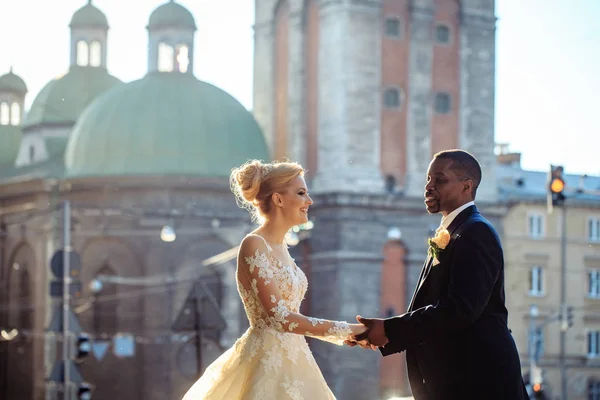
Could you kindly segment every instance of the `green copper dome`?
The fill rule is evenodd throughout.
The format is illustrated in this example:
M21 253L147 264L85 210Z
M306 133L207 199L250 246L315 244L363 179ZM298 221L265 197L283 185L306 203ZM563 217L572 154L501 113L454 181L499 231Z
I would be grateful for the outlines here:
M23 124L23 128L46 124L74 124L83 110L100 94L122 82L109 74L105 68L72 66L67 74L49 82L36 97Z
M0 169L7 165L12 167L16 159L19 149L21 141L21 132L20 127L9 125L0 125Z
M0 77L0 92L11 92L24 95L28 90L26 85L22 78L12 72L12 67L10 72L1 76Z
M70 25L71 28L76 27L91 27L108 29L109 28L107 19L104 13L98 9L98 8L91 4L91 0L89 0L87 4L75 12L71 20Z
M100 97L85 111L73 129L65 154L65 165L70 176L163 175L228 177L232 168L252 158L270 160L263 135L253 116L238 101L217 87L198 80L191 74L154 72L137 81L116 87Z
M149 19L148 30L166 27L180 27L189 28L195 30L196 26L193 15L186 8L171 0L171 1L160 6L153 11Z

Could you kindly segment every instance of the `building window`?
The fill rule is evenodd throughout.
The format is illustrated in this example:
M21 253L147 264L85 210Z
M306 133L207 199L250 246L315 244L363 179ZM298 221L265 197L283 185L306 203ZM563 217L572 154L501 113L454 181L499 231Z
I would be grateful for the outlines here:
M35 156L35 147L32 145L30 145L29 148L29 160L30 162L34 162Z
M395 17L390 17L385 19L385 32L386 36L395 37L399 37L400 35L400 22L399 18Z
M187 73L190 62L189 59L189 49L187 45L180 45L177 47L176 60L177 66L177 70L182 73Z
M101 45L99 41L96 40L91 43L90 47L89 56L89 62L90 66L94 67L98 67L101 65L102 55L102 49Z
M77 42L77 65L80 66L87 66L89 63L89 52L88 45L85 41L81 40Z
M529 278L529 294L533 296L540 296L544 294L544 271L543 267L539 266L534 266L530 269Z
M544 350L544 336L543 331L541 327L536 327L534 331L530 331L529 334L528 346L529 354L539 360L543 356Z
M598 331L589 331L587 335L588 348L588 352L587 356L590 358L598 357L600 354L600 332Z
M594 217L593 218L589 218L588 223L588 241L595 242L599 242L600 240L600 218Z
M20 104L15 102L11 106L11 123L13 126L17 126L20 124L21 120L21 109Z
M450 29L447 25L440 24L436 26L435 33L435 38L437 43L439 43L446 44L450 42Z
M435 111L442 114L449 113L451 109L451 98L450 94L442 92L435 94Z
M588 296L592 298L600 298L600 270L589 270L588 273Z
M389 88L385 90L384 95L384 104L386 108L398 108L400 105L400 90L396 88Z
M593 379L589 381L588 386L588 400L600 400L600 381L598 381Z
M530 214L528 218L528 231L529 237L536 239L542 238L544 234L543 235L544 229L544 219L543 215L539 214Z
M4 102L0 103L0 125L9 125L10 121L10 109L8 103Z
M158 70L161 72L172 72L174 69L174 49L169 45L165 43L160 43L158 49Z

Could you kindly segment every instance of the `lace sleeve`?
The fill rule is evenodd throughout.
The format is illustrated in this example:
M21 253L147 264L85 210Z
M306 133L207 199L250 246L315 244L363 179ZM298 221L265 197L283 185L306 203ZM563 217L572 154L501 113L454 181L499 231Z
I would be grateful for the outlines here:
M308 317L290 310L286 304L281 292L278 277L276 262L269 256L266 246L259 238L247 237L242 243L238 257L238 263L241 273L243 270L247 282L257 297L264 310L267 317L266 326L280 332L288 332L317 338L340 345L352 333L348 323Z

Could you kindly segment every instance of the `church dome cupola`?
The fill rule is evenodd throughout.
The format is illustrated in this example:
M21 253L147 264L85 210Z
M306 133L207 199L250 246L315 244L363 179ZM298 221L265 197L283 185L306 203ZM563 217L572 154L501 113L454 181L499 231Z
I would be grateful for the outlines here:
M14 74L11 67L10 72L0 76L0 169L5 165L13 165L20 147L21 139L21 127L25 97L28 90L24 81L18 75Z
M75 12L70 22L71 34L71 66L92 67L101 67L106 68L106 57L107 35L109 27L107 19L103 12L92 4L92 0L88 0L87 4Z
M25 96L28 90L26 85L22 78L12 72L12 67L10 72L1 76L0 77L0 126L20 126L22 121Z
M149 34L148 72L162 72L193 73L194 36L196 29L196 24L193 16L189 10L174 1L170 0L153 11L147 27Z

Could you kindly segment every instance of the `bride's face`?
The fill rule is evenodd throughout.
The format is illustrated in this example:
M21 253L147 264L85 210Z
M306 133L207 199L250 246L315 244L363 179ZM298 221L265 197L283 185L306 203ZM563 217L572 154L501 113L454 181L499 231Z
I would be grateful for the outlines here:
M290 182L285 191L279 194L281 198L281 203L280 207L283 218L287 221L290 226L295 226L308 222L308 211L313 202L308 193L306 182L303 177L299 175Z

